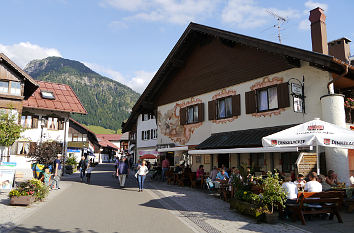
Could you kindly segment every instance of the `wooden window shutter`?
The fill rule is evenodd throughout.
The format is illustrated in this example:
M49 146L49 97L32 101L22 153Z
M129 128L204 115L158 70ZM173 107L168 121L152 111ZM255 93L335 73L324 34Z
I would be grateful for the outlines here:
M36 147L37 147L37 143L35 142L30 142L29 151L29 153L35 153Z
M208 104L208 119L211 120L215 120L216 118L216 100L211 100L213 101L209 101Z
M287 82L283 83L282 83L277 86L278 105L278 108L283 108L290 107L289 89L288 84Z
M141 135L142 135L141 139L144 140L144 131L141 131Z
M258 112L257 111L256 96L256 92L254 91L250 91L245 93L246 112L246 114L250 114Z
M185 125L186 123L186 112L187 108L180 108L180 125Z
M39 117L37 116L32 116L32 124L31 128L38 128L38 123Z
M64 119L58 119L58 128L59 130L63 130L64 128L64 123L65 125Z
M236 95L233 95L232 98L232 114L233 116L237 116L241 115L241 107L240 94Z
M203 122L204 120L204 103L200 103L199 105L198 103L198 122Z

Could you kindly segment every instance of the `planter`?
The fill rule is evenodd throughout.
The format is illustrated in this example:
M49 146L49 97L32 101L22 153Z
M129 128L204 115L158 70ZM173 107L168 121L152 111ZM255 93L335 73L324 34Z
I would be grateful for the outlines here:
M277 223L279 219L279 213L277 212L273 212L272 214L268 213L264 213L264 220L266 223L273 224Z
M16 197L18 196L12 196L10 199L10 205L18 205L25 206L29 205L35 200L34 196L30 196L30 195L28 196L22 196Z
M235 209L237 212L242 214L251 216L255 218L259 218L262 214L262 212L259 207L253 204L243 201L234 198L230 200L230 207L231 209Z

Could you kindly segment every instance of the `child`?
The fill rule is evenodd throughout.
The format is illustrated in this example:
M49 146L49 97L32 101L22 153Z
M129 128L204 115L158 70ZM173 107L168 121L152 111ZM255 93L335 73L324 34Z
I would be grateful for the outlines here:
M91 174L92 170L92 168L91 164L92 166L91 162L90 162L86 171L87 183L90 183Z
M45 171L43 175L43 180L45 185L48 186L49 186L50 179L52 175L50 172L48 167L46 167L44 171Z

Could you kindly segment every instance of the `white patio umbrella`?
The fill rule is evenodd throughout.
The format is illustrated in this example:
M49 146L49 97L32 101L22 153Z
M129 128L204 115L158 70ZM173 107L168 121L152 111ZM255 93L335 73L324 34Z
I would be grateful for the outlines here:
M319 174L319 159L318 146L331 147L337 147L347 149L354 149L354 132L348 129L323 121L316 117L314 120L295 126L271 135L262 138L262 145L265 147L294 147L313 146L317 146L317 171Z

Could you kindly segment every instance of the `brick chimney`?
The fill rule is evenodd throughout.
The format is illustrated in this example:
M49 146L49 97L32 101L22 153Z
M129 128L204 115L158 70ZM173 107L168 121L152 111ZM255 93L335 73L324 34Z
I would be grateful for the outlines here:
M347 38L344 37L330 42L328 44L328 49L329 55L331 55L347 63L351 62L350 61L349 59L350 55L350 47L349 43L352 41Z
M326 17L324 13L323 9L322 9L318 7L310 11L310 14L309 19L311 23L311 30L312 46L312 50L315 52L322 53L328 55L327 34L325 21Z

